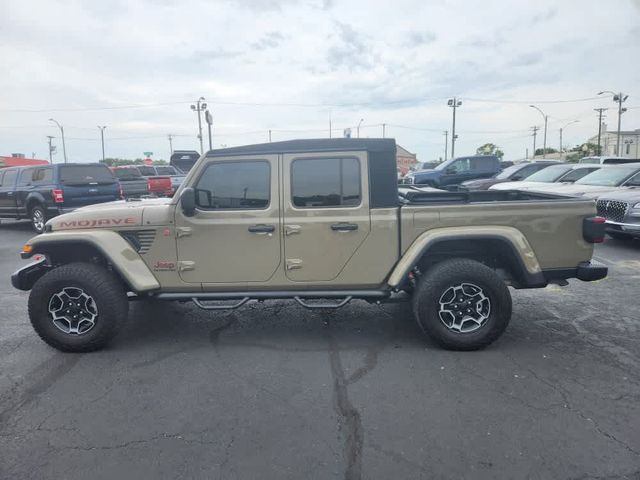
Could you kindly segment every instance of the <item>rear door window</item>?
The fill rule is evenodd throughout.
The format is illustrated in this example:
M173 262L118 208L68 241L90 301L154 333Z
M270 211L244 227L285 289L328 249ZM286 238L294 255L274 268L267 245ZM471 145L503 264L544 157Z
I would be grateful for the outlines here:
M38 168L33 171L32 178L32 182L34 185L51 184L53 181L53 173L51 168Z
M471 161L471 169L477 171L489 171L493 169L496 162L493 157L489 157L485 158L479 157L481 158L474 158L470 159Z
M357 206L361 203L360 174L360 165L357 158L313 158L311 159L297 159L292 162L291 175L292 202L295 207L305 208L332 207L352 207Z
M113 174L106 166L100 165L65 165L60 167L59 175L60 177L60 183L70 185L104 184L112 184L116 182L116 180Z

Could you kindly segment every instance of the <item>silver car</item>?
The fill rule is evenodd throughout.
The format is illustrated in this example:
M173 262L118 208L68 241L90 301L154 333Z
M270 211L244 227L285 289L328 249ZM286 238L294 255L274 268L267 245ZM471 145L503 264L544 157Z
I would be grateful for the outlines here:
M625 191L609 193L599 198L597 202L597 213L606 219L606 232L613 238L623 240L634 238L632 237L640 238L640 175L631 182L631 188Z

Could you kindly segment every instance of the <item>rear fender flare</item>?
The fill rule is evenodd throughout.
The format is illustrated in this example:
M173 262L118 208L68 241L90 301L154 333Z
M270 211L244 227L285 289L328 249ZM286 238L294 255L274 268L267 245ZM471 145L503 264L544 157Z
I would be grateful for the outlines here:
M532 248L525 236L517 228L503 226L470 227L442 228L432 229L420 235L407 250L397 264L389 277L388 284L393 288L399 287L405 280L410 272L418 263L423 256L428 254L429 250L439 243L454 240L496 240L502 242L516 258L518 264L514 266L524 282L529 286L543 286L547 283L542 272L540 265Z
M34 247L29 257L35 254L45 254L53 248L83 244L93 247L98 250L136 293L147 292L160 288L160 284L135 249L120 235L113 231L104 230L100 231L85 231L79 232L65 231L49 233L37 236L26 242Z

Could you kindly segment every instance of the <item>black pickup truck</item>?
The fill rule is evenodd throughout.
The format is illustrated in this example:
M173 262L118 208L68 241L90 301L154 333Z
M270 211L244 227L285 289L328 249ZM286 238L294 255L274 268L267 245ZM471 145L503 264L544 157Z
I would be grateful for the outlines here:
M58 164L29 167L8 168L0 170L0 218L23 219L31 219L34 230L41 234L44 230L46 221L54 216L72 211L77 208L88 205L112 201L120 199L120 187L118 181L107 166L100 164Z

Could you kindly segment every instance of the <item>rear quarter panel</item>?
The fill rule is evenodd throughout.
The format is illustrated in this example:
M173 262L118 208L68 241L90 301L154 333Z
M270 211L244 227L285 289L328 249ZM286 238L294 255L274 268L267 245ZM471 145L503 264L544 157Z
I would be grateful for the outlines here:
M593 245L583 240L582 227L583 218L596 215L595 202L591 200L565 200L479 203L433 206L409 206L401 208L401 250L403 254L421 234L431 229L450 227L455 235L455 227L478 226L484 227L495 226L504 226L516 228L526 237L542 269L559 268L572 268L581 262L590 260L593 253Z

